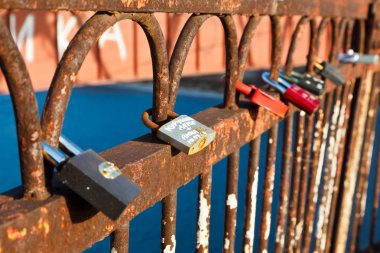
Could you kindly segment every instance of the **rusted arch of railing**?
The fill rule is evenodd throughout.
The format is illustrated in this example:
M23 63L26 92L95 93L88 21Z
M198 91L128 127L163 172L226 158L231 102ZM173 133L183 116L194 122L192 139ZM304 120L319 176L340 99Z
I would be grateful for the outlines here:
M22 57L12 37L10 32L2 21L0 21L0 66L5 78L11 95L16 121L21 171L24 192L24 196L28 198L44 199L49 196L45 186L45 182L42 152L40 143L41 137L41 129L39 124L37 103L29 75Z
M322 196L332 196L330 211L326 211L321 235L330 238L338 233L332 231L337 202L340 175L344 165L344 153L337 147L345 145L346 141L339 133L339 128L346 130L350 114L351 100L354 84L352 83L327 94L324 106L316 114L317 119L314 128L314 116L305 118L303 114L298 114L298 129L296 135L296 159L291 160L292 124L292 114L286 120L285 130L284 161L282 171L281 192L288 196L290 187L298 202L290 202L291 209L289 215L283 210L288 204L286 198L281 200L279 209L280 217L276 231L279 239L275 243L275 252L281 252L285 248L290 251L309 250L315 207L304 210L313 201L320 182L313 182L317 177L321 182L324 151L337 157L336 175L328 174L331 164L325 168L324 182L334 182L333 195L330 188L324 187ZM181 32L169 65L161 29L153 15L147 14L108 13L102 12L94 15L80 30L70 44L56 71L43 112L42 127L43 138L53 145L57 145L58 137L62 128L64 116L75 78L86 55L92 46L106 29L122 19L131 19L141 25L148 39L151 51L153 69L154 95L153 99L154 121L159 122L165 119L167 111L174 108L176 93L187 54L194 36L209 15L192 15ZM7 53L0 46L0 62L8 83L15 107L19 136L23 141L21 133L29 134L30 128L39 134L40 128L35 100L30 81L20 55L5 26L0 23L0 33L9 35L3 40L8 39L9 47L15 55L17 65L15 69L20 70L24 83L16 79L18 73L7 76L10 64ZM224 98L225 106L235 110L235 80L243 78L247 56L253 35L261 17L257 16L250 16L237 51L237 39L233 20L230 15L221 15L221 19L226 35L226 90ZM19 140L21 158L37 154L39 158L36 162L22 163L23 184L26 188L25 197L32 191L40 200L47 197L43 172L41 149L39 145L40 135L30 144ZM330 19L325 17L319 24L318 33L315 18L303 16L294 32L285 67L286 73L292 70L292 56L295 51L296 43L303 26L309 22L311 34L307 66L307 71L311 72L312 62L318 48L319 39ZM278 124L270 128L263 202L263 213L270 212L272 204L276 151ZM176 194L172 194L165 197L163 207L162 250L175 250L175 241L171 241L175 233ZM332 18L333 38L330 60L336 63L336 58L343 36L346 35L344 48L348 48L351 43L353 20ZM281 28L278 16L271 16L272 36L272 49L271 78L277 78L280 69L281 41L280 34ZM249 196L255 195L253 187L257 181L257 172L260 141L259 137L250 142L249 172L247 190ZM129 224L123 218L116 228L113 224L102 236L116 229L113 235L112 245L119 252L126 252L128 248ZM236 207L231 209L226 199L225 242L225 251L233 251L234 247L236 218ZM238 148L229 155L228 167L227 198L237 193L237 183L239 152ZM252 252L253 241L249 234L252 230L252 222L255 218L254 200L247 198L244 234L244 251ZM367 80L359 84L359 95L366 95L361 103L374 111L378 103L379 86L374 83L370 88ZM201 170L199 199L206 198L206 209L210 210L211 166L207 166ZM268 233L271 221L262 214L259 250L268 250ZM208 216L207 227L201 227L198 222L197 248L200 252L208 250ZM366 168L360 177L359 190L364 194L366 173L369 167L368 157L364 162ZM364 151L370 155L373 130L367 130ZM327 245L322 245L322 239L317 236L316 249L342 247L339 243L331 246L331 240L326 241ZM359 113L368 111L358 108L353 117L363 123L363 116ZM291 221L286 238L284 219L290 216ZM18 100L17 93L27 93L30 99L22 101ZM374 117L368 117L367 125L372 129L375 123ZM337 225L338 230L346 231L347 221ZM33 168L36 172L30 180L26 176ZM336 137L336 143L329 143L327 136ZM349 147L348 157L353 154L357 147ZM338 128L336 132L327 133L333 125ZM349 249L355 251L357 237ZM364 32L361 28L361 43L364 44ZM327 202L321 202L320 207L327 209ZM301 181L295 182L295 175L300 175ZM361 215L354 230L358 231ZM346 167L357 162L349 160ZM198 212L203 212L201 200ZM311 177L309 184L307 178L310 169ZM311 155L311 147L318 152ZM289 182L290 174L293 174L293 181ZM360 207L354 213L361 213ZM358 143L357 138L353 137L353 141ZM359 24L363 28L364 20ZM331 180L334 175L337 180ZM369 95L370 89L374 91ZM25 115L32 124L26 120ZM314 141L312 136L315 132ZM347 21L349 25L346 30ZM14 86L9 85L14 82Z

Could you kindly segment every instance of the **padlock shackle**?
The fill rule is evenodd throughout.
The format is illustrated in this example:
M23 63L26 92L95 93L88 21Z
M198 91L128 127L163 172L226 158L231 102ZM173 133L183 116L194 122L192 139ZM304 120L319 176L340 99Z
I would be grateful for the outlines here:
M281 77L278 78L278 83L287 88L289 88L293 85L292 84L288 82L288 81Z
M150 108L143 112L143 113L141 118L144 125L149 128L153 130L153 131L157 131L160 127L157 123L155 123L151 120L149 118L152 114L152 109ZM179 115L176 113L172 111L168 111L167 116L168 114L168 117L173 119L178 117Z
M59 138L59 148L67 154L71 156L76 156L83 152L83 150L70 140L66 137L63 135L62 134Z
M262 79L267 83L278 90L282 94L286 92L286 88L281 85L280 83L276 82L271 79L270 80L270 76L269 72L265 72L263 73L262 74Z
M298 84L299 83L301 78L302 78L300 74L298 73L293 71L292 70L291 75L289 75L285 74L282 70L280 73L280 77L290 82ZM293 75L293 73L297 73L296 75Z
M64 153L60 150L56 149L48 144L44 141L42 141L41 144L43 148L43 155L46 160L54 166L56 167L65 162L69 157Z

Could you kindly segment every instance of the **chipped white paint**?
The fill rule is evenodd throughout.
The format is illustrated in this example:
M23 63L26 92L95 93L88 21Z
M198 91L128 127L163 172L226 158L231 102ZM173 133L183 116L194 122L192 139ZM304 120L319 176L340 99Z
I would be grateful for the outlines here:
M318 191L321 180L323 165L325 154L326 144L327 134L328 136L329 124L327 120L327 122L323 128L323 135L322 144L321 144L319 157L317 170L316 179L313 189L313 202L316 203L317 203L318 195Z
M198 225L199 229L197 232L197 250L201 247L204 249L208 248L209 240L209 233L208 226L209 224L208 219L210 215L210 205L207 200L204 196L204 194L203 190L201 190L199 196L199 210Z
M281 226L277 226L276 241L275 239L276 243L280 243L280 244L283 248L284 244L284 232Z
M111 253L117 253L117 250L113 247L112 246Z
M266 220L266 228L264 236L264 239L267 240L269 239L270 232L271 220L271 213L269 210L266 214L265 218Z
M226 202L226 205L229 206L230 209L235 209L237 206L237 202L236 195L234 194L229 194Z
M271 144L273 143L273 139L271 138L270 137L268 141L270 145Z
M244 245L244 252L247 253L251 253L253 252L254 232L255 228L256 210L257 199L258 181L258 175L259 167L257 167L254 176L253 182L251 188L251 204L250 209L251 211L249 215L249 223L248 221L249 226L246 232L245 237L249 240L247 241L249 242Z
M172 235L171 237L172 245L166 245L165 249L164 249L163 253L175 253L176 244L176 240L175 235Z
M227 250L228 250L230 246L230 242L228 238L225 238L224 249Z
M263 253L268 253L267 249L263 249L262 252Z

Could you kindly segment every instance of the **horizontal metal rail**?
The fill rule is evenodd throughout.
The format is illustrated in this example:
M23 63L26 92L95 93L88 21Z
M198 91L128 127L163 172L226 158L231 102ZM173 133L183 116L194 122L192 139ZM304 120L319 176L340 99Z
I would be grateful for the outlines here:
M265 0L258 1L244 0L223 0L219 1L211 0L195 0L191 1L171 0L166 1L148 0L104 0L96 1L72 0L68 1L62 0L53 1L35 0L0 0L0 9L61 10L100 11L139 12L161 12L184 13L208 13L219 14L223 13L253 15L296 15L319 16L335 16L361 18L366 18L368 14L368 7L372 0L353 0L349 1L341 0L332 1L328 0L311 0L306 2L297 0L285 0L281 1Z

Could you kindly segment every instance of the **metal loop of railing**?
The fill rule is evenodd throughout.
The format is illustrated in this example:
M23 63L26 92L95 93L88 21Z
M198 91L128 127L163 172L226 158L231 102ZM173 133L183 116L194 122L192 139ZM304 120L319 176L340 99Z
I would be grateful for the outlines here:
M364 220L365 204L368 200L368 179L374 147L376 120L380 90L378 68L351 65L342 67L338 62L338 53L353 47L360 52L370 52L374 21L366 21L363 17L323 15L320 22L318 17L303 12L292 35L284 70L287 75L293 71L293 59L299 39L306 25L310 26L309 46L305 71L312 75L314 62L321 47L321 37L330 23L332 28L329 61L347 75L346 84L336 88L328 81L327 94L322 97L322 106L316 113L308 116L291 106L284 123L281 157L277 155L280 120L261 108L240 108L234 84L243 79L253 38L262 18L258 13L250 14L239 41L233 15L202 12L191 15L182 29L169 60L162 29L153 13L108 12L97 12L83 25L72 40L59 63L50 86L40 122L33 87L21 55L5 24L0 21L0 66L5 76L12 100L16 118L24 196L23 200L12 200L4 203L0 200L0 244L0 252L10 252L14 249L25 250L25 243L16 244L26 230L24 240L33 244L41 243L40 236L53 237L69 242L75 235L89 231L85 240L62 246L58 251L81 250L111 233L111 252L129 252L130 220L156 202L162 200L161 252L176 252L177 189L199 175L196 252L209 252L211 196L213 164L228 156L225 207L223 252L234 252L236 246L238 183L240 147L249 142L249 152L243 233L243 248L237 251L254 252L255 237L258 237L258 251L264 252L305 252L345 252L347 243L349 252L358 252L359 234ZM76 77L87 54L105 31L119 21L129 19L141 26L149 43L153 72L153 90L152 109L143 113L143 123L154 130L169 118L177 117L174 110L182 74L190 47L201 27L213 14L219 18L223 26L226 56L225 73L226 77L223 106L201 112L198 116L208 122L217 133L216 141L199 156L173 155L165 144L148 150L149 142L141 142L142 147L130 142L101 154L108 158L116 157L128 177L137 169L143 174L132 178L142 185L142 195L130 206L119 221L112 222L99 213L77 225L69 217L69 208L62 196L51 195L47 190L53 173L44 167L40 142L44 140L57 148L67 107ZM282 41L281 12L266 12L270 16L271 32L271 52L270 79L277 80L281 69ZM269 129L262 194L259 198L259 167L261 135ZM380 182L376 181L374 189L372 220L377 219L380 191ZM157 165L162 175L169 175L148 189L156 170L150 169ZM132 147L140 150L138 158L129 156L126 151ZM373 237L375 226L371 226L371 246L376 247ZM277 171L281 172L279 185L274 185ZM276 170L276 159L281 159L281 170ZM280 199L273 199L278 186ZM94 224L102 228L90 231ZM261 214L256 210L261 200ZM42 249L51 248L50 241ZM351 209L355 218L350 222ZM379 164L375 176L380 176ZM16 214L9 215L9 210L15 210ZM259 236L254 232L259 225ZM252 110L256 110L256 116L252 117ZM230 130L232 121L236 129ZM169 185L162 191L162 184ZM261 223L255 225L258 216ZM40 226L46 229L40 233ZM229 129L226 133L219 129Z

